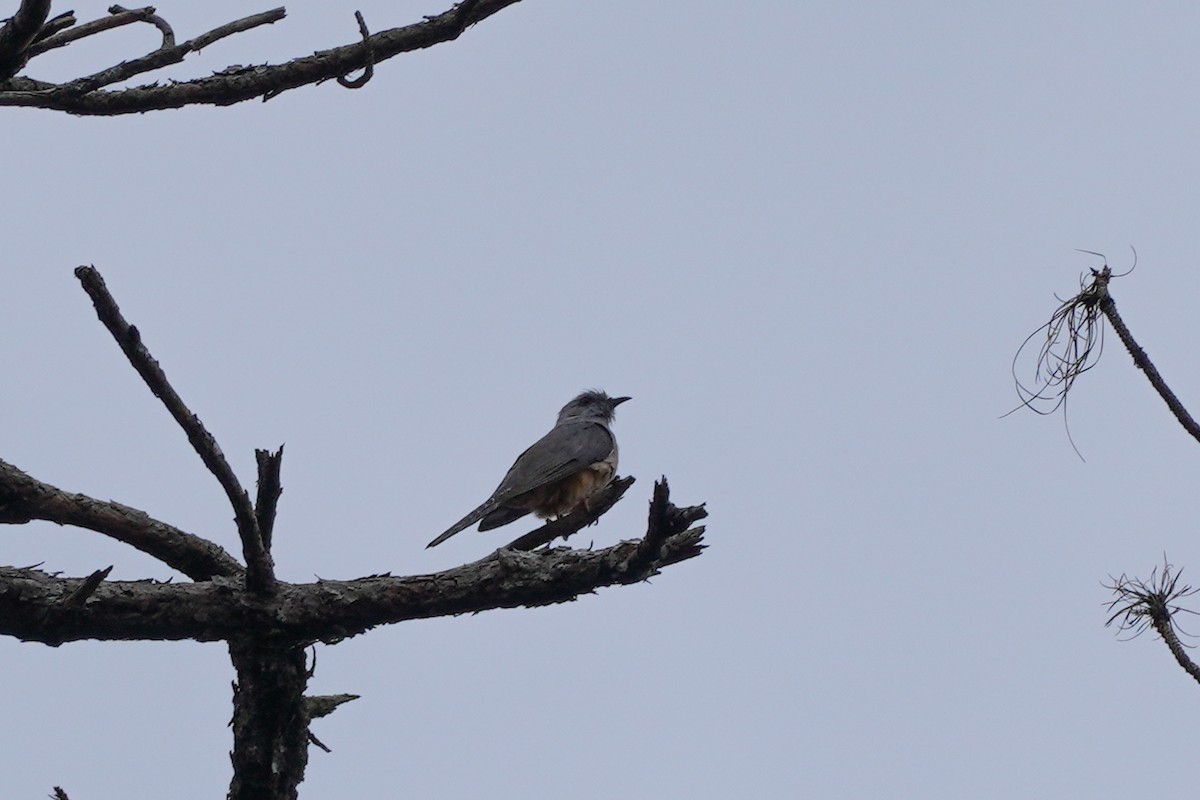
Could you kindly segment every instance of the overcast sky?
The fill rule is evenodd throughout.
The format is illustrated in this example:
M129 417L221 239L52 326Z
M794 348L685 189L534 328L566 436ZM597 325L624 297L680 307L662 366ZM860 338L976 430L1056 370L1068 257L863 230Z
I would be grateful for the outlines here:
M1195 515L1197 449L1111 337L1104 361L1076 384L1068 420L1083 463L1056 418L1016 413L1009 360L1097 259L1073 249L1104 251L1119 270L1138 252L1138 270L1112 287L1126 320L1184 401L1200 407L1198 106L1200 6L1126 3L577 3L524 0L450 43L383 63L364 90L313 86L262 102L97 120L11 108L3 116L0 457L59 487L121 501L240 552L224 494L99 323L71 270L93 263L174 383L252 485L255 447L287 445L274 555L285 580L431 572L476 559L528 528L464 533L432 551L424 543L487 496L518 452L549 428L560 405L585 386L635 397L617 415L622 472L639 478L622 503L582 537L600 546L642 534L652 480L667 474L677 504L708 502L708 551L641 586L606 590L566 605L400 624L321 649L312 691L364 696L313 727L334 753L313 752L301 796L656 798L1158 796L1193 791L1200 690L1151 635L1123 644L1105 624L1108 574L1147 573L1164 558L1200 571ZM221 644L0 643L5 708L0 743L3 796L36 799L61 784L74 799L223 797L228 785L232 668ZM287 20L213 45L163 77L184 78L353 42L357 7L374 30L416 21L444 4L293 2ZM80 575L114 563L113 579L170 578L167 567L98 534L40 524L5 528L0 562ZM27 75L74 78L156 47L157 31L138 25L38 58ZM160 2L181 40L270 4ZM81 20L103 15L107 3L75 2Z

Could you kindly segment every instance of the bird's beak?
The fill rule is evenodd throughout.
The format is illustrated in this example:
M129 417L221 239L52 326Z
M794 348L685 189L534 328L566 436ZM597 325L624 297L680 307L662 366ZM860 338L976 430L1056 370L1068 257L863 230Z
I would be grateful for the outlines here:
M619 405L633 398L628 396L627 395L622 397L612 398L610 401L610 405L614 408Z

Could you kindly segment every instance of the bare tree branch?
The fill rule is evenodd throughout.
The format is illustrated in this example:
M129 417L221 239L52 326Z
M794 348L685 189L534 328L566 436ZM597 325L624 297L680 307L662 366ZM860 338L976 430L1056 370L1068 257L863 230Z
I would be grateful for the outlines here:
M277 452L272 453L258 448L255 452L258 472L258 482L255 508L255 512L264 548L269 554L272 544L272 536L278 501L282 493L281 479L280 475L283 451L282 444Z
M1108 320L1132 357L1136 366L1145 373L1146 377L1181 425L1195 439L1200 442L1200 427L1167 384L1145 351L1141 348L1124 322L1109 291L1109 283L1114 276L1107 263L1102 269L1091 269L1091 281L1081 281L1081 291L1076 295L1061 303L1048 322L1027 338L1014 358L1013 372L1022 407L1027 407L1039 413L1051 413L1064 406L1075 379L1096 365L1103 350L1103 328L1099 318L1102 313ZM1016 374L1016 362L1027 344L1045 330L1046 340L1038 354L1034 388L1027 388ZM1037 406L1044 401L1052 403L1045 410Z
M251 67L230 67L207 77L186 81L109 90L101 88L180 61L188 54L228 35L283 19L285 11L281 8L230 23L177 46L163 47L141 58L119 64L100 73L63 84L51 84L26 77L13 77L7 82L0 80L0 106L20 106L58 110L80 115L112 115L181 107L194 104L228 105L260 97L266 100L290 89L341 78L359 69L373 72L374 66L392 57L456 39L468 28L520 0L466 0L448 11L412 24L361 37L360 41L280 64Z
M1107 290L1107 267L1100 273L1105 279L1100 286L1099 308L1105 315L1132 357L1136 366L1144 372L1148 380L1184 429L1196 440L1200 442L1200 427L1166 383L1145 351L1139 346L1117 311L1115 302Z
M1166 644L1179 665L1196 681L1200 683L1200 667L1188 655L1178 635L1174 615L1178 613L1195 613L1179 605L1178 601L1200 590L1178 583L1182 570L1176 570L1164 560L1161 573L1155 567L1148 581L1128 577L1123 574L1106 585L1117 595L1108 605L1113 613L1105 624L1118 623L1119 630L1132 631L1135 638L1148 628L1153 628Z
M271 24L284 18L286 12L282 7L270 11L244 18L227 24L178 45L174 44L174 33L166 26L163 45L158 49L140 58L121 63L97 73L61 85L52 90L56 94L78 97L103 87L129 79L135 76L181 62L188 53L198 50L221 39L262 25ZM147 21L159 21L166 25L160 18L152 14L147 17Z
M669 501L669 486L666 477L662 476L655 485L650 505L647 532L639 544L634 558L630 560L628 568L636 572L651 568L661 560L663 549L669 539L685 532L695 522L708 516L703 505L684 508L678 508Z
M51 6L50 0L23 0L17 11L0 29L0 83L12 77L24 67L29 57L28 49L36 39L49 14Z
M150 517L143 511L110 501L102 501L80 494L67 492L35 479L7 462L0 461L0 524L25 524L35 519L92 530L127 544L159 560L195 581L205 581L218 576L235 577L243 575L243 567L224 549L206 539L185 532Z
M133 366L151 390L162 402L186 434L190 443L223 488L233 508L247 566L247 583L254 591L268 591L274 581L273 565L264 544L255 512L248 494L242 487L215 440L195 414L191 412L170 384L161 368L143 344L137 328L126 322L98 271L88 265L76 268L76 275L92 300L100 319L113 336Z
M29 54L31 58L54 49L60 48L86 37L122 26L142 21L147 21L147 17L155 14L152 6L139 9L122 9L116 12L110 7L110 16L102 18L74 27L75 21L73 16L61 27L69 29L49 35L45 35L29 48ZM172 31L170 44L175 44ZM43 35L47 31L48 23L43 28Z
M349 581L320 580L309 584L278 583L274 595L254 594L227 578L192 584L108 581L99 586L87 604L86 614L62 607L62 599L77 588L78 579L60 579L34 569L0 568L0 634L53 645L85 639L114 640L182 640L213 641L252 637L256 640L306 644L317 641L333 642L383 624L496 609L544 605L570 601L603 587L638 583L658 573L663 567L698 556L704 549L702 525L668 536L647 559L642 540L626 541L594 552L564 548L527 552L502 549L481 560L438 573L406 577L376 576Z

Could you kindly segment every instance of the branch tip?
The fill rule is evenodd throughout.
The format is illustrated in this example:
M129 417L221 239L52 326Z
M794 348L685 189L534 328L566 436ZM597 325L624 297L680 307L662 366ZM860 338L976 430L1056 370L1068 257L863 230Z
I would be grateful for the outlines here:
M95 571L88 576L74 592L63 601L63 605L70 607L82 607L103 581L111 573L113 566L111 565L104 569Z

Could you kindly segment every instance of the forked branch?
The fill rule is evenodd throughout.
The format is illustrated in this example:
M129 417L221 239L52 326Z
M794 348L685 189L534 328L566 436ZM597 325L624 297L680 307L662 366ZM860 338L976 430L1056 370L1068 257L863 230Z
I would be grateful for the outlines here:
M159 398L182 429L198 455L223 488L233 508L247 566L247 584L255 591L269 591L274 581L273 566L265 545L253 505L214 438L169 383L162 369L143 344L138 329L125 320L98 271L88 265L76 268L76 275L92 300L101 321L111 333L131 363L155 396Z
M180 62L188 55L229 36L285 19L285 9L278 8L233 21L177 45L169 25L150 8L128 10L114 5L109 18L86 23L71 31L55 27L52 33L45 32L49 0L24 0L16 17L0 33L0 106L22 106L64 111L84 115L113 115L180 107L195 104L228 105L256 98L269 99L287 90L335 79L350 89L364 85L378 64L395 56L457 39L466 29L520 0L465 0L448 10L418 22L368 35L365 21L358 15L359 41L279 64L251 67L231 66L204 78L116 89L103 88ZM64 83L52 83L25 76L16 77L30 59L83 38L136 21L152 22L165 33L161 47L143 56L127 60L99 72ZM352 81L344 76L361 69L364 75Z

